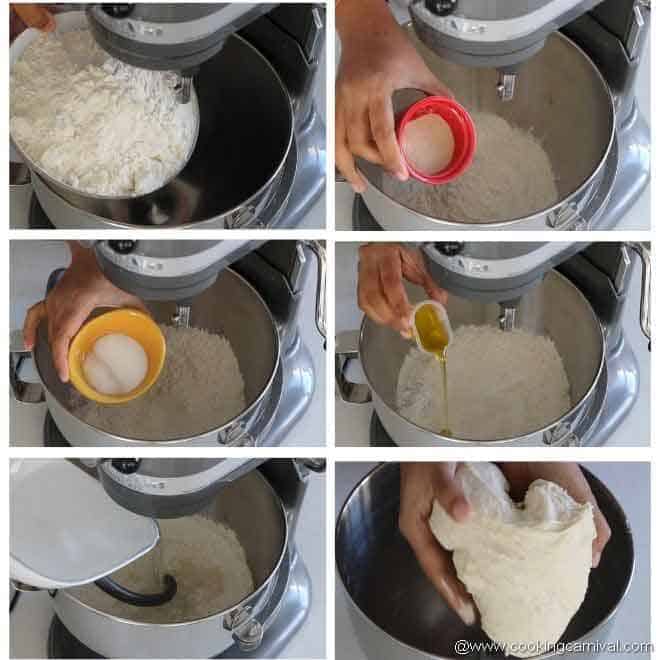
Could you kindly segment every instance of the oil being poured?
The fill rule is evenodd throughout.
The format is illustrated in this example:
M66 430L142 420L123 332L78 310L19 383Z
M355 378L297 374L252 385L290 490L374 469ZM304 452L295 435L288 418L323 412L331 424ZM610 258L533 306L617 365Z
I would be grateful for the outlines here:
M441 433L446 436L451 437L451 432L449 426L449 411L447 365L447 349L450 339L448 327L438 314L434 306L430 304L426 304L419 307L415 312L414 323L419 342L423 350L434 355L438 361L442 371L444 384L443 393L443 406L445 421L445 426Z

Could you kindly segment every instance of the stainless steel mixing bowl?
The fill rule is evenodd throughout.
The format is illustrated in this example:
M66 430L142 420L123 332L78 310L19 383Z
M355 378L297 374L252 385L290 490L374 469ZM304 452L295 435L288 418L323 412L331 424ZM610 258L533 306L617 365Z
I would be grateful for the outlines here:
M514 99L509 102L501 101L497 92L498 72L494 69L470 68L443 60L419 42L410 26L407 33L433 72L452 89L459 101L470 111L491 112L507 120L510 124L532 132L541 142L551 161L556 178L559 195L558 203L547 209L530 208L525 217L500 219L481 224L449 221L442 218L435 218L400 202L396 195L390 196L383 192L383 177L390 177L380 167L360 159L359 166L369 185L363 197L371 214L383 228L391 230L420 230L493 228L518 229L567 229L584 228L587 221L595 219L582 217L582 213L597 196L609 197L609 191L600 189L609 156L616 151L614 105L608 86L598 70L585 53L566 37L558 33L553 34L539 53L524 64L519 74Z
M578 426L588 417L595 418L600 412L603 401L597 395L597 386L605 384L607 376L604 366L605 347L603 329L590 304L577 287L556 271L549 271L542 281L521 298L516 319L516 327L534 333L547 335L553 340L563 361L570 385L571 407L559 420L548 419L546 425L524 436L501 438L495 437L483 442L518 443L543 442L547 444L580 443ZM373 403L376 413L393 441L402 446L433 446L476 441L471 438L445 436L420 427L405 418L397 411L396 396L400 368L412 345L393 330L364 318L357 346L345 346L338 340L336 351L336 379L340 394L348 403ZM498 326L501 310L498 304L487 304L450 295L447 309L454 328L469 324ZM346 376L346 362L358 355L368 383L368 388L349 382ZM408 295L413 305L427 297L421 288L408 286Z
M265 623L259 617L267 606L280 570L284 570L284 559L288 545L288 524L282 502L265 478L257 471L253 471L223 487L211 505L199 514L227 525L235 532L244 549L255 583L254 592L228 610L215 613L205 618L172 624L149 624L116 617L90 606L84 599L85 590L95 587L57 591L54 600L55 612L64 625L78 640L104 657L113 658L182 658L213 657L241 640L248 642L253 638L257 648ZM201 547L200 552L212 551L211 547Z
M336 530L336 552L337 572L347 597L352 622L359 642L367 657L374 660L431 660L437 658L474 658L483 656L476 654L458 655L454 647L457 641L481 642L489 640L478 626L466 626L445 604L421 570L411 549L398 530L399 488L399 464L389 463L377 467L358 484L348 498L339 515ZM612 536L603 553L599 566L591 571L585 601L571 621L561 640L567 642L607 639L607 632L632 580L635 559L632 534L624 512L613 495L601 481L584 470L596 499L612 530Z
M30 163L33 188L40 203L50 220L59 227L80 228L81 217L89 218L90 228L130 228L136 226L193 226L212 221L222 227L244 227L254 222L272 199L282 178L287 158L295 151L293 110L290 95L276 71L260 52L239 35L233 35L228 39L220 52L202 65L194 81L199 120L198 135L194 151L182 171L163 187L146 195L121 198L102 197L83 193L45 177L38 166ZM69 29L86 26L85 12L66 12L58 17L65 16L70 25Z
M69 443L75 446L187 445L206 446L251 444L258 443L258 438L251 435L252 428L263 423L261 415L279 402L270 400L275 394L274 383L280 364L280 347L277 327L269 309L257 291L244 279L230 269L224 269L214 284L194 299L191 312L191 325L226 337L237 357L245 385L246 409L232 420L218 420L217 426L186 436L159 440L120 436L89 424L81 418L81 395L70 385L61 382L54 368L45 323L40 325L33 355L43 390L42 394L57 427ZM174 303L153 303L149 308L157 322L170 323L176 311ZM13 372L11 377L15 395L22 401L33 402L42 398L31 388L32 397L23 397L20 392L25 392L17 373ZM191 428L198 428L195 420L191 418Z

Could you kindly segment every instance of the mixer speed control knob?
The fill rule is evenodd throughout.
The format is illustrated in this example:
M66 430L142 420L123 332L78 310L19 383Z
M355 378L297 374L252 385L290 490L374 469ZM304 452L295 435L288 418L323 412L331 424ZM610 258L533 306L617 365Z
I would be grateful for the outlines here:
M133 240L109 240L108 243L109 247L115 252L121 255L126 255L131 253L135 248L137 242Z
M113 18L125 18L131 14L134 8L134 4L128 3L104 3L102 6L103 11L107 14Z
M425 0L425 5L428 10L435 15L440 16L446 16L454 12L457 6L459 0Z
M444 256L453 257L458 255L462 252L464 247L464 243L456 241L454 242L437 242L435 245L436 249Z
M111 462L112 467L116 470L122 474L127 475L133 474L137 472L139 468L141 463L141 459L113 459Z

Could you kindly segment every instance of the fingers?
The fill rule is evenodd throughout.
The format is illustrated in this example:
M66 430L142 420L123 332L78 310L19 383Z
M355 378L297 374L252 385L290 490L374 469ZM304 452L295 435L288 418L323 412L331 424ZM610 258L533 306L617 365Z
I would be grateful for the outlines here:
M346 130L349 148L352 154L360 157L377 164L382 165L382 158L373 140L369 120L368 107L365 106L347 116Z
M611 537L611 530L607 521L599 508L588 482L578 464L561 462L528 462L510 463L506 462L499 464L511 486L511 496L517 499L522 498L530 484L536 479L545 479L561 486L578 503L591 503L593 508L593 516L596 532L596 536L592 544L592 566L595 567L599 564L603 550Z
M354 158L349 148L345 124L341 111L337 108L336 121L335 146L335 163L337 168L351 186L356 193L361 194L366 190L366 182L356 167Z
M32 350L36 342L36 335L38 327L43 318L47 316L45 301L41 301L33 306L28 310L24 323L23 330L23 335L24 345L27 350Z
M412 309L403 282L402 265L399 257L383 260L380 265L379 273L381 289L391 313L391 325L400 332L410 334L410 316Z
M459 483L455 477L456 469L458 464L453 462L439 463L438 468L434 473L434 498L456 522L464 522L471 515L472 511L471 507Z
M596 530L596 537L592 543L592 566L596 567L600 561L602 552L611 536L611 530L607 521L599 508L592 490L582 471L577 464L569 463L559 463L554 465L557 472L555 481L560 485L578 502L584 503L591 502L593 509L593 517Z
M57 26L55 18L52 13L48 12L47 20L44 26L41 28L43 32L54 32Z
M431 300L434 300L440 303L444 306L446 306L448 302L448 292L440 287L432 280L430 276L427 276L424 281L424 288L427 294Z
M427 93L434 96L443 96L454 100L455 96L450 88L445 85L439 80L428 70L428 76L425 76L417 85L418 88Z
M594 568L599 565L602 553L612 534L611 529L600 509L596 506L594 509L594 521L596 529L596 537L592 544L592 565Z
M62 382L68 382L69 378L68 352L70 343L93 309L87 306L81 306L72 313L68 309L68 315L66 314L54 320L49 327L49 331L51 350L54 365L59 377Z
M360 250L358 289L358 303L360 308L370 318L379 324L388 325L408 338L410 334L410 315L411 307L404 287L401 261L398 245L365 245Z
M477 618L475 605L464 586L457 578L449 553L442 548L432 534L426 521L418 521L410 528L401 530L409 543L423 571L446 602L458 615L466 625L473 625Z
M404 277L413 283L423 287L430 298L444 305L448 303L448 293L437 285L427 270L423 255L419 249L412 249L401 247L401 255L403 266L403 273Z
M403 158L398 142L395 130L395 122L390 94L382 94L371 100L369 107L369 120L374 142L377 146L383 167L390 172L400 180L405 182L409 177L408 169Z
M383 294L381 287L380 274L378 264L371 262L361 260L359 266L358 289L358 304L361 310L370 318L377 323L384 325L390 325L393 318L390 308Z
M54 365L59 377L62 382L68 382L69 378L68 356L68 352L70 341L75 334L69 330L65 332L61 330L53 335L51 341L51 349Z

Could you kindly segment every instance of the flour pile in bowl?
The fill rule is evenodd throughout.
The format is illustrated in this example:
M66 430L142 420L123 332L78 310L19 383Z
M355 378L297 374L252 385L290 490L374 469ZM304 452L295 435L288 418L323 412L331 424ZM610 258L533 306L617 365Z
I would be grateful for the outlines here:
M577 503L560 485L540 478L531 483L521 503L513 502L508 492L509 484L497 466L490 462L460 464L455 477L474 512L467 521L457 523L436 501L429 522L432 532L445 549L452 551L457 575L472 596L479 610L482 629L505 650L505 654L521 657L537 656L551 652L585 599L592 562L592 542L596 535L592 505Z
M74 595L90 606L118 617L146 623L165 624L196 620L230 608L252 593L256 589L244 549L234 531L225 525L198 515L159 521L161 540L156 548L146 555L111 575L119 584L139 593L153 593L162 591L162 576L170 573L177 581L177 593L170 602L154 607L138 607L118 601L92 584L72 590Z
M485 441L525 435L537 431L561 417L571 408L570 386L561 358L552 339L518 330L505 332L493 326L460 326L454 333L452 343L448 346L446 359L449 411L449 426L452 436L464 439ZM413 347L405 358L399 373L397 388L397 407L401 415L422 428L439 434L446 426L443 404L444 380L438 359Z
M175 88L176 74L135 68L111 57L97 46L89 30L83 30L42 35L29 45L11 71L10 94L10 133L18 147L53 179L86 193L108 196L131 196L145 194L161 187L178 173L189 157L196 137L198 120L196 103L181 104L177 101Z
M472 114L477 133L477 148L472 166L457 179L445 185L433 186L413 180L401 182L388 175L383 176L383 191L398 202L416 211L435 218L464 223L482 223L511 220L530 215L557 204L559 195L551 162L541 144L532 133L511 125L504 119L492 113L477 112Z
M156 441L188 437L204 433L221 426L241 413L246 407L243 379L238 361L228 340L222 336L199 329L160 325L166 341L166 355L163 371L154 385L146 394L125 404L104 406L81 398L75 407L76 414L85 422L104 431L127 438Z

